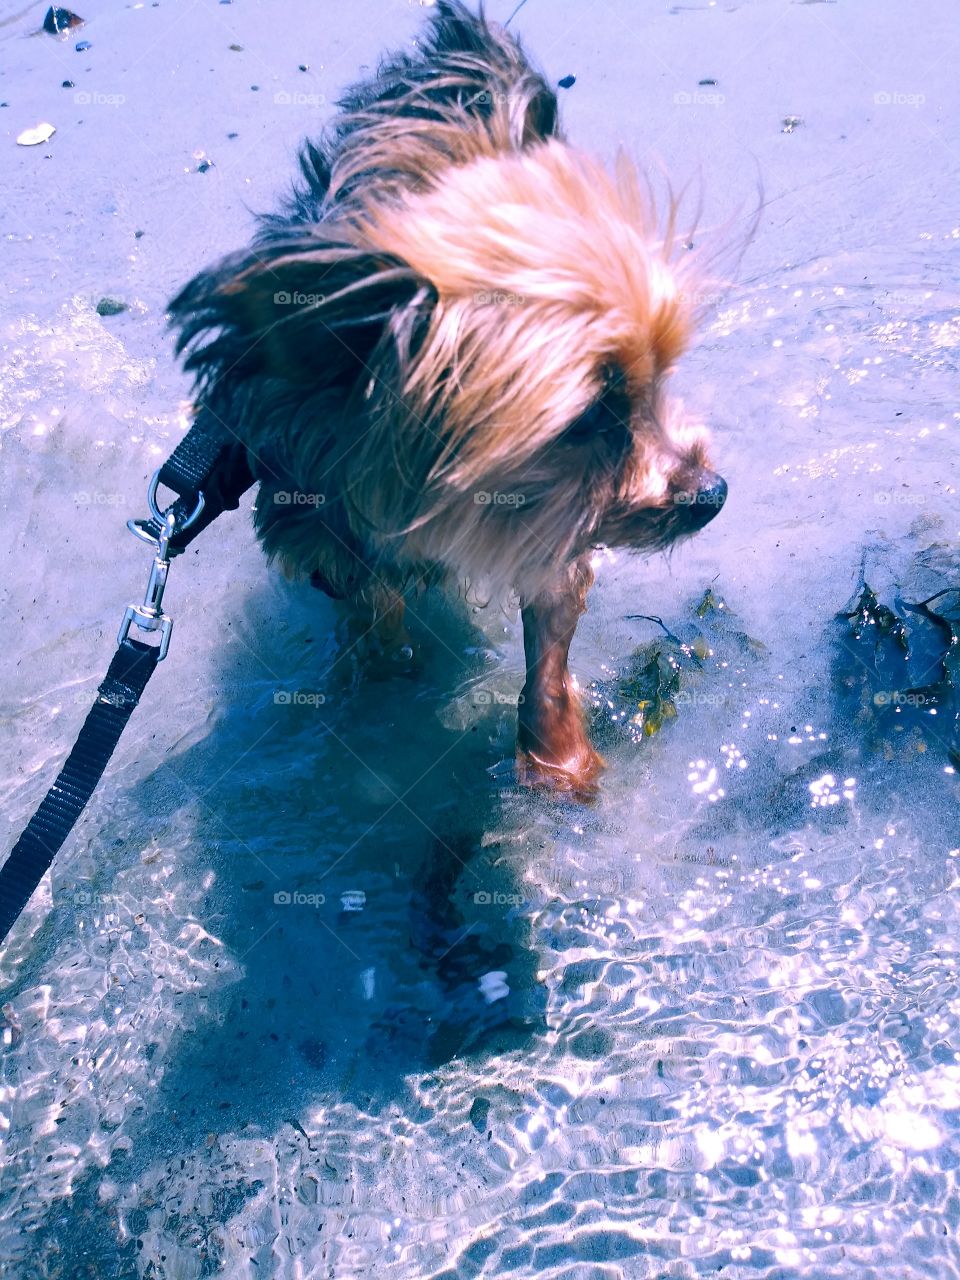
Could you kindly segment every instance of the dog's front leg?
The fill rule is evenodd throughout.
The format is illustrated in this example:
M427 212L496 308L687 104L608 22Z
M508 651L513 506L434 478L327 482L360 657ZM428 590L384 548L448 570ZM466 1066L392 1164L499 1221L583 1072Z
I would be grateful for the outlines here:
M383 678L393 675L413 675L416 669L415 650L405 624L405 602L402 592L380 583L350 597L346 602L341 635L342 657L350 656L370 677Z
M605 763L589 742L579 701L568 670L568 652L579 618L586 608L586 596L594 577L587 557L582 557L559 574L555 580L533 597L521 601L526 667L526 678L520 702L517 765L519 782L529 786L546 786L588 801L596 796L597 778Z

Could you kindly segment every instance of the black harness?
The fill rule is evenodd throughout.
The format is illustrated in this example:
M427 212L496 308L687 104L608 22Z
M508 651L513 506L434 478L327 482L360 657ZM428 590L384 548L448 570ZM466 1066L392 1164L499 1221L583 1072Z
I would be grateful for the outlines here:
M118 647L74 746L60 772L0 870L0 942L5 939L71 831L97 785L156 666L166 655L174 621L162 611L162 598L171 559L182 552L197 535L225 510L238 508L241 497L255 482L244 447L209 410L201 408L193 425L165 464L153 475L148 492L151 517L127 522L132 532L156 548L143 603L128 605L118 632ZM161 484L178 496L164 511L157 505L157 491ZM130 638L131 628L159 634L159 644Z

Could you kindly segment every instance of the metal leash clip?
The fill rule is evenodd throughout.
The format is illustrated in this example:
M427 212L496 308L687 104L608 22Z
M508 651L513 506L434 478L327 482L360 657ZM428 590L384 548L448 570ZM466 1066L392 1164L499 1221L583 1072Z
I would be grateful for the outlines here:
M149 522L131 520L127 522L132 532L142 540L151 542L156 548L156 552L142 605L132 603L126 608L118 633L118 646L127 639L131 624L144 631L160 631L160 641L157 662L163 661L167 653L173 626L173 619L162 611L162 600L171 558L178 551L169 545L175 533L182 533L192 525L202 512L204 505L204 495L198 492L196 507L179 528L173 506L163 513L159 509L156 498L160 474L159 469L152 477L148 491L148 501L154 521L160 526L160 533L155 538L144 526Z

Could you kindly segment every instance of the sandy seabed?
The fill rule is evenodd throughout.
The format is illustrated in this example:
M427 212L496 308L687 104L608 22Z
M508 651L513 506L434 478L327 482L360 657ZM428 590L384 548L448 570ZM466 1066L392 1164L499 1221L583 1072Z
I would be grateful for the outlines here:
M516 618L452 599L417 602L413 625L426 659L421 679L355 687L337 677L331 607L264 567L245 510L226 516L175 563L167 594L176 636L98 794L0 959L2 986L0 1272L4 1277L499 1277L939 1280L958 1275L957 1129L960 1110L956 784L950 704L935 718L889 700L895 658L836 616L866 578L884 603L915 602L957 584L958 268L957 22L950 0L745 0L741 3L527 0L510 24L557 82L570 137L609 158L619 145L702 203L702 235L736 243L762 203L758 228L675 381L691 412L710 422L731 497L721 519L667 561L605 556L572 656L609 763L602 802L588 811L515 794L508 773L523 658ZM0 1L0 352L3 813L8 848L54 776L104 674L124 604L141 594L148 558L123 525L143 513L147 478L182 435L188 389L163 326L166 300L197 268L249 237L252 210L269 209L288 181L297 142L327 119L339 90L388 48L413 40L425 10L412 2L83 4L86 25L63 41L38 33L46 6ZM637 650L660 635L632 614L657 614L677 637L703 637L710 653L656 736L635 733ZM918 638L907 685L938 679L943 654ZM15 137L44 120L57 127L48 143L18 148ZM128 304L120 315L98 315L103 296ZM725 609L696 614L708 587Z

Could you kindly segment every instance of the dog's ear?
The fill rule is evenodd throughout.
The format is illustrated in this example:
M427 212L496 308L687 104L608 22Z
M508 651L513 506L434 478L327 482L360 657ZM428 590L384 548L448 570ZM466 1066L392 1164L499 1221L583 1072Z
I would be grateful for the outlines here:
M295 239L279 240L231 256L190 282L170 304L171 323L178 329L177 354L188 352L185 364L203 387L228 375L233 379L256 377L278 378L317 389L359 378L369 369L374 351L392 328L408 332L411 315L428 318L437 299L433 286L400 259L348 243L324 240L314 232Z

